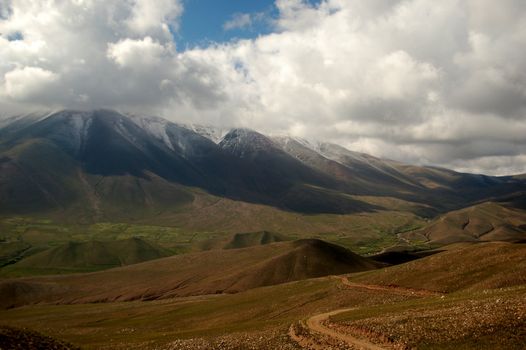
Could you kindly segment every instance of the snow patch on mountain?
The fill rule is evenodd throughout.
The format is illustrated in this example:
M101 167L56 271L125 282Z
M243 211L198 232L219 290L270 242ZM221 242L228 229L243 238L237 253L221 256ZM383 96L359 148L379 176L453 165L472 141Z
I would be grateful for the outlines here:
M0 117L0 129L6 128L12 126L19 124L24 127L35 123L45 119L52 115L56 113L56 111L49 111L45 112L36 112L27 114L23 114L9 117Z
M171 123L167 120L159 117L148 117L132 115L127 115L132 121L151 136L152 136L166 145L170 149L175 151L174 146L167 132L167 126Z
M70 136L73 144L73 148L78 152L82 147L86 140L88 135L88 131L92 122L93 112L75 112L64 115L68 125L68 129L72 131L72 133Z
M229 128L220 128L211 126L195 124L183 124L181 126L193 131L202 136L212 141L217 144L219 144L223 138L231 129Z
M219 144L222 149L226 150L230 153L242 158L246 157L253 154L272 149L277 149L282 151L281 147L269 138L253 130L242 128L237 128L229 131L222 139Z

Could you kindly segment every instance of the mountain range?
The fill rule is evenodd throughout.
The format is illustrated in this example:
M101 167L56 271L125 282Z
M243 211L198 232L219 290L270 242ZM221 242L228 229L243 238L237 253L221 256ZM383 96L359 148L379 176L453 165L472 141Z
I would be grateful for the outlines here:
M153 217L160 212L177 211L193 202L197 192L249 203L263 204L288 211L308 214L317 213L345 214L390 209L369 198L394 198L415 204L413 210L424 216L429 216L488 200L498 200L524 191L526 180L522 177L499 177L460 173L442 168L410 165L351 151L339 145L326 142L310 142L299 138L267 136L252 130L239 128L224 130L208 127L177 124L161 118L131 115L109 110L79 111L64 111L16 116L3 120L0 125L0 214L57 213L80 216L90 222L111 218Z

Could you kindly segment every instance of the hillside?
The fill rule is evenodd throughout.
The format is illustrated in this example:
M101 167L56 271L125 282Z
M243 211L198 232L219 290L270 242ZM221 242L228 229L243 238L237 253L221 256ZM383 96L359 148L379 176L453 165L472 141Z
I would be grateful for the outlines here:
M244 248L252 246L263 245L272 243L277 242L287 241L288 239L282 235L277 233L266 231L259 231L261 232L239 233L235 234L227 244L222 248L227 249L235 249Z
M458 245L452 249L400 265L394 266L376 271L356 275L351 280L355 282L391 286L391 285L445 292L453 292L461 290L478 290L500 288L526 284L526 258L526 244L518 244L498 242L480 243L468 245Z
M165 257L170 255L168 251L141 239L136 237L123 240L107 241L70 242L44 251L28 257L2 270L2 275L14 275L21 273L45 274L63 272L80 272L100 270L115 267L128 265Z
M525 245L504 243L468 245L464 243L450 248L458 250L449 254L443 252L422 260L433 258L437 270L425 268L427 263L418 265L419 260L408 264L349 275L350 282L343 276L310 279L249 290L239 293L144 301L77 304L83 300L70 300L73 305L40 304L0 311L1 318L13 327L26 327L85 348L144 349L219 349L224 348L299 349L289 334L292 325L304 324L307 319L343 308L350 311L331 317L326 325L334 331L372 340L380 340L379 346L389 348L394 340L401 345L417 348L433 345L436 349L450 348L469 349L496 349L501 345L511 349L522 349L524 344L524 252ZM435 282L424 286L452 292L442 296L420 289L420 284L429 278ZM314 333L311 344L327 340L334 349L341 346ZM38 297L27 280L25 285L19 284L19 288ZM396 287L396 282L410 287L416 285L423 295L412 289ZM49 289L56 285L56 278L47 278ZM242 253L253 249L238 249L227 251ZM502 275L502 283L492 283ZM397 276L403 277L404 281L396 281ZM265 246L280 247L280 243ZM434 278L437 271L444 274ZM489 268L487 275L480 272ZM449 270L438 270L447 266Z
M517 208L509 207L499 203L487 202L445 214L432 222L426 227L420 231L412 232L402 236L412 239L424 239L434 243L447 244L455 242L506 241L514 242L526 239L526 211Z
M254 288L316 277L375 269L381 265L375 262L359 256L341 247L318 240L301 240L290 242L281 242L241 249L216 250L170 257L95 273L14 279L0 282L0 292L1 308L42 302L53 303L78 303L160 299L169 297L239 292Z

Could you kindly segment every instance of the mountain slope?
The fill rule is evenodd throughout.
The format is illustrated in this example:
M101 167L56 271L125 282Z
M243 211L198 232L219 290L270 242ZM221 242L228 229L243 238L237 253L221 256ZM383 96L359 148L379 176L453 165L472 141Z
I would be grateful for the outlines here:
M499 198L524 191L526 181L519 177L494 177L458 173L445 169L411 166L350 151L340 146L327 143L310 143L303 140L287 138L271 138L249 129L238 129L215 131L211 128L184 126L159 118L128 115L106 110L83 111L64 111L15 117L0 124L0 214L56 214L62 218L74 218L82 222L95 222L103 220L150 220L161 213L190 210L197 191L248 203L264 204L285 210L311 214L345 214L394 209L387 204L393 200L367 200L365 196L397 198L427 208L425 212L454 210L490 198Z
M350 151L338 145L327 143L312 143L305 140L286 137L275 138L282 146L285 151L306 163L331 175L355 186L358 191L369 191L361 194L378 194L387 195L412 188L413 190L420 185L409 177L401 173L393 166L394 162L373 157L369 155Z
M425 166L413 166L390 160L377 158L369 155L348 150L338 145L324 142L311 142L301 139L286 137L275 137L274 140L288 153L309 166L329 175L344 184L344 192L356 194L393 197L425 205L429 205L442 212L462 207L474 202L523 190L526 185L521 177L495 177L473 174L465 174L441 168Z
M240 166L239 170L243 175L242 182L239 186L277 199L274 205L300 212L311 213L335 213L339 214L374 210L379 208L343 195L346 191L338 180L305 164L281 149L279 145L271 139L257 132L246 129L234 129L225 135L219 144L222 150L240 160Z
M223 249L235 249L244 248L252 246L263 245L278 242L287 241L286 237L276 233L265 231L259 231L261 232L239 233L235 234L229 242L225 245L224 245Z
M356 282L392 286L399 286L445 292L453 292L461 290L479 290L499 288L521 285L526 283L526 276L524 272L526 268L526 244L519 244L499 242L486 242L455 248L403 264L357 275L351 280Z
M89 112L61 111L41 118L25 117L0 129L0 166L2 170L0 197L3 211L15 213L22 211L33 212L61 210L88 202L93 213L115 207L115 200L131 207L147 207L154 211L167 205L162 192L173 194L174 202L171 207L183 206L192 200L191 187L203 189L212 194L249 202L267 204L291 210L317 212L348 212L374 209L370 205L333 193L313 193L312 186L336 188L337 182L298 161L276 147L263 135L250 131L233 130L224 137L221 143L217 144L187 128L158 118L142 118L123 115L113 111L100 110ZM315 202L303 206L296 199L316 197ZM249 147L256 146L254 139L267 144L256 152ZM252 155L246 158L240 150L245 148ZM157 186L156 192L147 190ZM26 182L31 185L24 189Z

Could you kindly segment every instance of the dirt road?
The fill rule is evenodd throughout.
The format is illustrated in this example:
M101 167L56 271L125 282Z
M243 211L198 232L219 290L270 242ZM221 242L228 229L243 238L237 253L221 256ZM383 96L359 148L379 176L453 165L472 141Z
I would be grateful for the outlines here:
M341 280L342 284L348 287L353 288L366 289L376 291L383 291L396 294L408 296L426 297L431 296L440 296L444 293L421 289L415 289L396 286L373 285L350 282L347 278L339 276L334 276L334 278Z
M293 324L289 329L289 336L299 345L303 348L316 350L320 350L329 348L347 349L380 350L384 350L403 347L403 345L390 344L380 345L373 343L364 336L359 338L349 334L340 332L327 326L327 322L331 316L354 310L356 308L343 308L312 316L304 323L300 321L299 326L308 332L299 332ZM402 295L418 297L425 297L441 295L441 293L427 290L413 289L394 286L370 285L350 282L347 278L338 276L333 277L339 279L344 286L348 288L352 288L365 289L375 291L380 291Z

